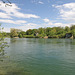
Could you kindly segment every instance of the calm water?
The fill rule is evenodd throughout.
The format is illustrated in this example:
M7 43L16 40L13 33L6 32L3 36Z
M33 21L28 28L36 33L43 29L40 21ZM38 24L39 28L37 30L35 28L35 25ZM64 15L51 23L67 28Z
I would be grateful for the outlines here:
M9 39L5 40L8 41L10 47L5 50L5 56L4 58L0 58L0 59L4 61L0 61L0 75L75 75L75 40L67 39L41 39L23 38L21 39Z

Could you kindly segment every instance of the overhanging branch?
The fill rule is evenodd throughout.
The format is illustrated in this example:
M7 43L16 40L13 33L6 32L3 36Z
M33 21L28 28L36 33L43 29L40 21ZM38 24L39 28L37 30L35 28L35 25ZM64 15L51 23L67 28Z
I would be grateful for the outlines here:
M5 3L5 7L10 6L12 6L10 1L9 0L4 1L6 0L0 0L1 1L4 3ZM8 3L5 2L7 1ZM0 5L1 7L1 3Z
M4 3L6 3L4 0L0 0ZM12 3L8 0L5 0L9 2L7 3L10 3L10 4Z

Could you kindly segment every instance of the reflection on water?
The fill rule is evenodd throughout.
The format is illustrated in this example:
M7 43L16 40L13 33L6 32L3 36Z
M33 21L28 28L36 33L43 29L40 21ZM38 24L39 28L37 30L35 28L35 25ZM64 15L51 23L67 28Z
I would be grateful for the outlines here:
M13 38L9 40L11 41L9 42L13 43L17 42L17 38Z
M2 62L0 62L0 75L74 75L75 73L75 40L67 39L42 39L36 38L38 39L31 38L27 39L29 38L19 38L21 39L17 38L19 39L13 38L15 39L10 39L6 40L9 42L9 48L6 49L6 53L8 53L5 55L9 56L8 58L4 58L4 61Z

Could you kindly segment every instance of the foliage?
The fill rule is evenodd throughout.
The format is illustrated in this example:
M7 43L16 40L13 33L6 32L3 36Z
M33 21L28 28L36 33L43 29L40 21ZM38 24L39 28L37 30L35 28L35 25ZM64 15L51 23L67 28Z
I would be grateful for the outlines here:
M56 34L56 29L54 28L52 28L50 32L49 30L49 35L47 36L52 36Z
M75 25L74 25L70 27L66 26L65 28L61 27L51 27L53 28L49 27L45 28L34 29L30 29L25 32L20 30L19 31L18 33L17 30L18 29L15 29L11 30L10 36L13 37L17 37L17 36L21 38L45 38L43 37L48 36L50 38L65 38L66 34L67 33L71 33L74 37L75 39ZM5 32L4 35L6 36ZM2 36L1 33L0 36Z
M35 37L42 38L43 38L47 35L43 33L44 34L39 34Z
M6 33L6 36L4 37L10 37L10 33Z
M32 30L30 29L26 31L26 35L31 35L32 34Z
M23 37L22 34L17 35L20 37L18 38L22 38Z
M46 30L46 35L48 36L50 31L53 29L49 27L47 27Z
M59 38L58 35L56 35L50 36L49 34L48 38Z
M7 47L8 47L7 42L4 42L4 39L1 38L0 41L0 55L4 55L4 48Z
M17 33L16 29L12 28L10 31L11 36L10 34L10 36L11 38L16 37L18 37L18 33Z
M25 35L26 35L26 32L22 31L18 33L18 37L21 38Z
M74 29L72 30L71 31L72 35L73 33L74 39L75 37L75 29Z
M72 30L75 29L75 25L73 25L69 28Z
M70 28L67 26L66 25L65 30L66 32L70 32Z
M22 37L27 38L34 38L34 35L25 35Z
M32 33L35 37L38 32L38 30L37 29L33 29L32 32Z
M3 36L7 34L2 32L3 29L0 24L0 57L2 55L3 57L4 53L4 48L7 47L8 47L7 42L5 42Z

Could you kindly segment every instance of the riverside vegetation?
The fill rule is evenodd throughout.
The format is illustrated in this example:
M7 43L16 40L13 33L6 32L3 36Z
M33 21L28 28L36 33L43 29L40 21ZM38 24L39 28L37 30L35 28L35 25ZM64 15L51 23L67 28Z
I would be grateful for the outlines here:
M4 33L6 32L0 33L0 38L3 34L4 37L8 37L15 38L13 37L26 38L43 38L47 36L49 38L65 38L67 33L71 34L73 37L74 39L75 37L75 25L73 25L70 27L66 26L65 28L61 27L51 27L53 28L49 27L45 28L34 29L30 29L26 31L26 32L19 29L12 28L10 29L10 33Z
M0 61L4 61L1 59L3 57L5 53L4 50L7 46L8 48L8 43L4 41L4 34L5 34L7 33L3 32L3 26L2 28L0 23Z

